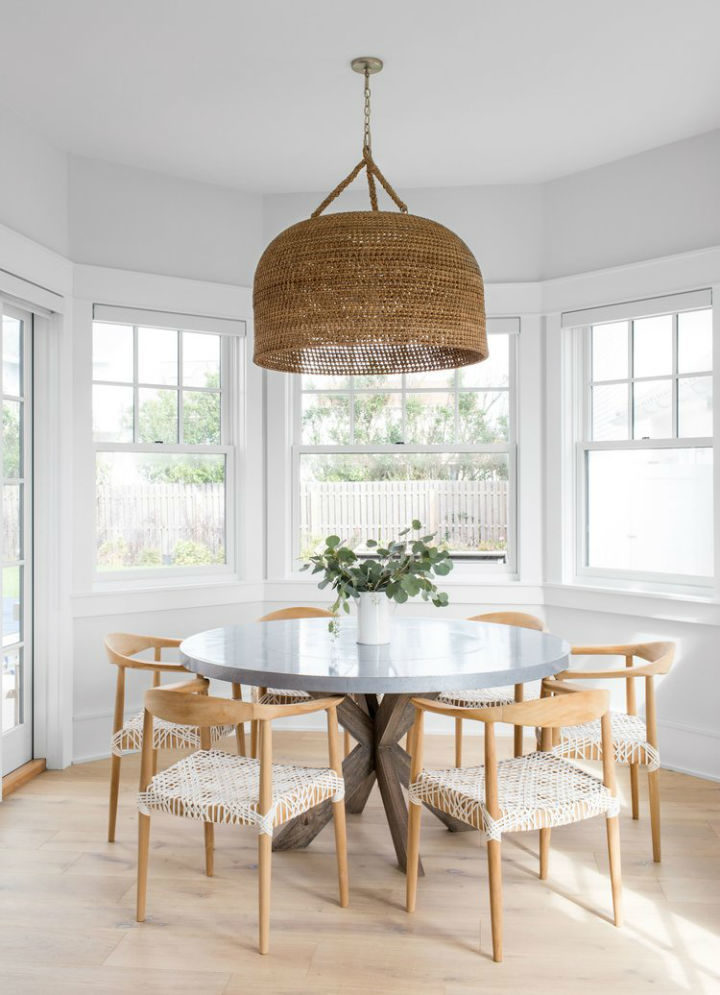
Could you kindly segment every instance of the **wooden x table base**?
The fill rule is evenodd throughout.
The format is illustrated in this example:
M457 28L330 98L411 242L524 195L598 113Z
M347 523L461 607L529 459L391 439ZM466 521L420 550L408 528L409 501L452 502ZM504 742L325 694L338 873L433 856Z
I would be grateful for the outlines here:
M385 694L380 701L376 694L357 694L345 697L338 709L338 722L349 731L358 743L343 763L346 809L348 813L361 814L377 779L400 869L406 871L408 811L403 790L409 783L410 757L398 742L414 722L414 711L410 695ZM282 826L273 839L273 850L302 849L309 844L332 818L332 804L327 801ZM470 826L434 808L429 809L453 832L471 830ZM419 873L424 873L420 864Z

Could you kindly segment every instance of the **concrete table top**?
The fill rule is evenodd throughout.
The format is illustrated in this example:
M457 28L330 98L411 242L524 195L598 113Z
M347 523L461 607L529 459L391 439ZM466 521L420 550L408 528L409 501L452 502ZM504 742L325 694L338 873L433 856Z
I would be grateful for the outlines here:
M196 634L183 641L179 650L183 664L205 677L232 682L338 694L413 694L517 684L539 679L568 668L570 647L566 641L554 635L516 626L434 617L393 618L391 643L380 646L358 645L354 618L341 619L337 636L329 633L327 619L302 619L229 625Z

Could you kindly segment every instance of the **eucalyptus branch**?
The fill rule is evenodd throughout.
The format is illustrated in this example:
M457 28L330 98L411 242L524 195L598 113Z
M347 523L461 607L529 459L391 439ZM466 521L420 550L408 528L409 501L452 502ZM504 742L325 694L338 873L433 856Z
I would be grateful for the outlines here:
M439 591L433 577L447 576L454 567L445 543L434 543L437 533L422 535L423 528L420 520L413 520L410 526L402 531L397 539L383 546L373 539L367 539L365 546L375 554L362 559L341 537L335 535L327 536L323 550L309 557L301 569L323 574L318 586L322 589L330 587L336 594L332 609L335 616L341 611L349 612L349 600L367 592L384 592L389 599L401 604L420 594L424 600L431 600L436 607L445 607L449 600L447 593ZM331 629L337 624L334 618Z

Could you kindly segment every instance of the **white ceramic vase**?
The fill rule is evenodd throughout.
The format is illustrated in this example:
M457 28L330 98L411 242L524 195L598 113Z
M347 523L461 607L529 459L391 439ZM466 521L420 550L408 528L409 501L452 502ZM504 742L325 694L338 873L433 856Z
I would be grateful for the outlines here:
M374 645L390 643L390 633L391 617L390 612L391 602L384 592L364 592L359 594L357 605L357 642L361 644Z

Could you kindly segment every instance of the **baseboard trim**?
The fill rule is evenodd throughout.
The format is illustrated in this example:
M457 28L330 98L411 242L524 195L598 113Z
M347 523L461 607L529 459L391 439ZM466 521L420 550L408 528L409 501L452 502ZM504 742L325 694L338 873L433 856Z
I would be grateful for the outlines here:
M46 770L46 759L33 759L6 775L2 779L2 792L1 797L4 799L22 787L37 776Z

